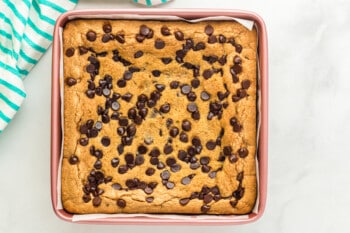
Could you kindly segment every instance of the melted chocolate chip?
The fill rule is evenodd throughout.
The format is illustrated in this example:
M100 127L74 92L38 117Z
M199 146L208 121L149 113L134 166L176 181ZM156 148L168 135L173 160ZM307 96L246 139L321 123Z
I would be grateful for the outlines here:
M164 64L168 64L172 62L172 58L165 57L167 58L161 58L161 60L163 63Z
M201 208L201 212L203 213L207 213L210 209L210 206L208 205L203 205Z
M228 156L231 155L232 151L232 147L230 146L224 146L223 151L224 155Z
M151 29L145 25L141 25L140 27L140 31L139 32L142 36L146 36L150 33Z
M160 39L156 39L154 45L156 49L163 49L165 46L165 42L164 41Z
M233 154L231 154L230 156L229 154L228 160L232 163L234 163L238 161L238 159L237 155Z
M144 156L142 155L137 155L135 159L135 165L142 165L144 162Z
M122 44L125 43L125 35L123 34L116 34L115 38L118 42Z
M219 43L225 43L227 39L226 38L224 35L220 34L218 38L219 39Z
M198 88L200 84L200 80L198 79L192 79L191 82L191 86L194 88Z
M130 101L133 96L131 93L127 93L122 96L121 97L122 99L128 102Z
M87 51L89 51L86 47L82 46L77 47L79 48L79 53L80 55L84 55L85 54L89 52Z
M241 53L242 51L242 46L239 44L235 44L235 49L237 53Z
M123 79L119 79L117 82L117 86L121 88L125 87L126 85L126 81Z
M146 37L139 34L138 33L135 37L136 41L140 43L144 41L145 38Z
M102 199L98 196L97 196L95 197L94 197L92 201L93 205L93 206L98 207L101 203Z
M103 31L106 33L110 33L112 30L112 28L110 24L108 23L107 23L103 25Z

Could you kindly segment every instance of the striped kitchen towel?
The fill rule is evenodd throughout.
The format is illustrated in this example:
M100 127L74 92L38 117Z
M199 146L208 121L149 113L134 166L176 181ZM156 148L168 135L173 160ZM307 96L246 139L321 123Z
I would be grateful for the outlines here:
M23 84L23 80L45 52L52 42L52 33L56 18L61 14L68 10L72 9L77 4L78 0L0 0L0 134L11 120L20 107L26 96L26 93ZM168 2L169 0L133 0L134 2L150 6Z
M50 1L44 0L0 0L0 94L0 133L2 132L18 110L26 96L26 93L23 84L23 80L51 44L53 28L57 17L64 12L74 7L78 0L54 0Z
M132 0L136 3L140 3L148 6L157 5L171 1L172 0Z

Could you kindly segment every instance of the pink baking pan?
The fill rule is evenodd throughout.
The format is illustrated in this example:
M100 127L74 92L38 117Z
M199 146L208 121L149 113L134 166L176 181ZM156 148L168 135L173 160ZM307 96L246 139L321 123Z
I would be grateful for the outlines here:
M191 9L132 9L100 10L80 10L68 12L60 16L57 20L54 31L52 67L52 89L51 112L51 192L52 204L55 214L62 219L71 222L97 224L108 224L153 225L157 224L170 225L234 225L250 223L260 218L263 214L266 205L267 191L268 161L268 60L267 33L263 19L255 13L237 10L201 9L197 10ZM134 15L170 16L177 16L187 19L191 19L215 16L226 16L244 19L254 21L256 27L258 31L258 57L259 55L260 97L261 106L260 115L260 126L258 148L257 156L259 172L258 178L259 184L258 193L258 204L256 212L249 214L244 217L228 215L210 216L190 216L186 218L181 215L157 215L137 216L133 215L120 217L118 214L106 217L81 220L76 220L73 215L58 207L60 199L58 192L59 167L62 143L61 118L60 77L62 76L60 68L61 57L60 30L66 22L73 18L92 16L96 18L109 18L122 14Z

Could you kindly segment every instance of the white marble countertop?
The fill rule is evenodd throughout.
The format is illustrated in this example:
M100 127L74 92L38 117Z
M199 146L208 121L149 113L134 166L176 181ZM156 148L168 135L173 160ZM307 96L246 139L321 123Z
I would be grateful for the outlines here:
M269 178L267 207L263 217L255 223L239 226L206 227L170 226L114 226L84 225L68 223L57 218L52 211L50 195L50 128L51 48L24 81L28 96L19 112L0 137L0 232L74 232L95 233L114 232L152 232L156 231L177 232L185 231L200 232L289 232L349 232L348 220L350 203L350 149L348 140L350 139L350 60L348 56L350 52L350 2L345 0L283 1L266 1L250 0L246 1L208 0L195 1L177 0L163 6L165 8L227 8L255 11L263 17L267 25L269 41L269 106ZM108 0L81 0L76 8L128 8L137 6L126 1Z

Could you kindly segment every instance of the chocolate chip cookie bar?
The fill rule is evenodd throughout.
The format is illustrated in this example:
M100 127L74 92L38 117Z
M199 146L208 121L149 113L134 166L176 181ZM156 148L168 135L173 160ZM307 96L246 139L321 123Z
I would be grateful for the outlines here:
M62 202L66 211L77 214L92 213L163 213L186 214L246 214L251 212L256 202L257 190L256 170L257 118L257 29L249 30L235 21L207 21L192 23L181 21L158 21L95 19L78 19L67 22L63 31L63 127Z

